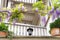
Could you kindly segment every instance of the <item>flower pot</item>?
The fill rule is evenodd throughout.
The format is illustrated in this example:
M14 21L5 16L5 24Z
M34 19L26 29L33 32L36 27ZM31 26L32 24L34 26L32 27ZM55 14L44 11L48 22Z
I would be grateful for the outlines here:
M0 31L0 37L6 37L7 36L7 32Z
M52 36L60 36L60 28L52 28L51 33Z

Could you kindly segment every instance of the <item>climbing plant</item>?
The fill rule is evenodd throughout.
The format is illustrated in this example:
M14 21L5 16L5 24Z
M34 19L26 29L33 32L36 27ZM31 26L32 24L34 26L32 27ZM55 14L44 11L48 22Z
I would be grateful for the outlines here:
M48 4L49 3L49 7L47 3L46 5L44 5L42 0L40 1L39 1L33 4L33 9L39 13L41 17L42 16L43 16L42 21L46 22L45 23L45 27L49 21L49 20L52 16L52 19L54 19L60 16L60 0L53 0L50 2L49 0ZM45 18L46 14L48 18L47 19L46 21L46 16Z

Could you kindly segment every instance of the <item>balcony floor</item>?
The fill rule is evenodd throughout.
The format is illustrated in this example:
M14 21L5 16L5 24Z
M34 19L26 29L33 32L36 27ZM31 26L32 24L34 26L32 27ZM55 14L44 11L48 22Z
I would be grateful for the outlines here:
M36 37L29 36L25 37L27 36L23 37L24 36L20 37L15 37L11 40L60 40L60 37L54 37L48 36ZM7 38L0 38L0 40L10 40Z

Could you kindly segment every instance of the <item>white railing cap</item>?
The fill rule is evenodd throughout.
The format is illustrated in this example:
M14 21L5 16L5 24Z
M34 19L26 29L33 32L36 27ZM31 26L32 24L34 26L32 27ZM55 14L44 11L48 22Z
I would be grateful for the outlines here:
M42 28L46 28L47 27L36 26L38 25L33 25L21 23L15 23L15 25L21 26L32 27ZM12 24L13 26L13 23L7 22L4 23L8 24Z

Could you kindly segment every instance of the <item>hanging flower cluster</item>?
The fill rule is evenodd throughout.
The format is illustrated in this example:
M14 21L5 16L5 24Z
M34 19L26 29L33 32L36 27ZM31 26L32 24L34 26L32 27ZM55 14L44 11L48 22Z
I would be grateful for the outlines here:
M58 0L52 0L52 2L49 2L49 5L51 6L45 5L44 5L42 1L43 0L39 1L33 4L33 8L35 11L40 13L40 17L43 16L42 19L41 19L44 24L47 25L48 21L50 18L50 16L52 16L52 20L53 20L58 17L60 17L60 1ZM44 16L48 15L48 19L46 21L46 17ZM47 13L48 13L48 14L47 15Z
M50 15L52 15L52 20L54 20L54 19L59 17L60 15L60 9L58 7L56 10L52 8L52 9L49 14Z
M13 21L13 23L17 22L18 20L19 22L24 18L23 11L27 11L26 7L24 7L24 4L20 3L22 4L17 5L13 8L9 9L11 8L3 8L3 11L2 9L1 13L5 12L6 14L6 19L5 17L6 21L6 22L11 21ZM1 16L0 18L0 22L2 20ZM3 18L3 13L2 16Z
M54 20L54 19L59 17L60 15L60 1L58 0L53 0L52 2L52 6L54 6L50 8L52 8L49 13L49 15L52 15L52 20Z
M46 5L45 6L42 0L39 1L33 4L33 10L38 13L38 16L39 14L41 18L42 16L41 20L45 25L46 21L45 15L47 14Z
M19 4L21 5L16 5L16 8L15 6L12 10L11 8L12 13L10 18L12 22L13 20L14 24L16 22L22 22L20 21L24 18L23 11L27 11L26 6L25 8L23 4Z
M0 22L3 22L6 17L7 16L6 11L4 11L0 10Z

